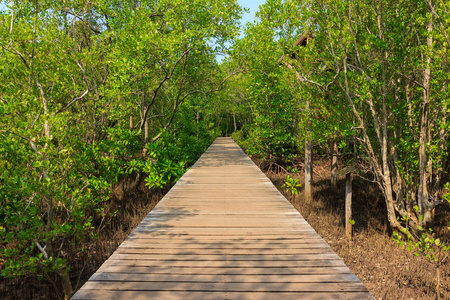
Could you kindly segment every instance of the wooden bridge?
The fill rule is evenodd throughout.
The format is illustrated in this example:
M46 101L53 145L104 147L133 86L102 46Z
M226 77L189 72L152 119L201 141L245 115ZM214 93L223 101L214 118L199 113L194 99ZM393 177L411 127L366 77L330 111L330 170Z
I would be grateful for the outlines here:
M374 299L365 287L328 245L277 190L270 181L230 138L218 138L198 161L178 182L113 254L75 295L72 299L200 299Z

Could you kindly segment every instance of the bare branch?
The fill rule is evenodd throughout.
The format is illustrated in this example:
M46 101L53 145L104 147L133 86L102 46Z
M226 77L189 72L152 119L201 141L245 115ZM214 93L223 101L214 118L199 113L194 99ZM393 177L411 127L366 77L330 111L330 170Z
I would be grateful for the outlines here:
M46 246L44 247L41 246L39 242L35 239L33 241L39 250L43 255L45 259L48 259L49 257L47 251L45 250L46 248Z
M286 61L281 62L289 69L294 71L296 75L298 81L302 82L303 83L310 83L317 86L322 89L322 85L321 84L311 80L305 77L303 73L301 74L294 68L292 64L291 64Z
M41 110L34 120L33 121L31 125L30 124L30 128L31 130L34 126L36 122L39 118L41 115L43 111Z
M163 115L155 115L148 117L150 119L164 117L167 115L165 114L161 114Z
M30 139L26 137L13 132L8 130L0 130L0 133L8 133L18 137L28 142L34 151L35 151L42 156L42 154L37 147L33 141L33 140Z
M21 53L16 49L12 46L7 46L3 45L3 48L7 51L20 57L20 58L24 64L27 69L31 69L30 66L22 53Z
M79 96L77 96L75 97L62 107L56 111L53 115L56 115L62 112L63 112L69 108L78 101L84 98L90 91L91 90L87 89Z
M86 178L86 182L85 186L84 186L78 191L77 192L77 193L81 193L82 192L88 187L89 187L90 184L88 178Z
M73 52L75 61L77 65L81 71L83 76L83 79L86 85L86 88L89 89L89 84L87 79L85 70L81 65L78 59L77 58L76 42L76 37L75 22L76 20L83 11L84 13L84 8L81 10L75 15L72 21L72 25L73 45Z

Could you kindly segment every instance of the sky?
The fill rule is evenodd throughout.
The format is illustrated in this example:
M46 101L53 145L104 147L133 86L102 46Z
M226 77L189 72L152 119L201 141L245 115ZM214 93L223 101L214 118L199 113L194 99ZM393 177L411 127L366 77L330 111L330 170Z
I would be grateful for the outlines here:
M238 0L239 5L243 7L251 9L249 13L244 13L241 23L244 25L248 22L254 21L254 17L257 10L258 12L259 6L265 3L265 0Z
M265 4L265 0L238 0L239 5L240 5L245 8L249 8L249 12L247 13L244 12L241 20L242 27L243 28L247 22L251 22L254 21L255 17L255 13L259 10L259 5ZM223 61L224 57L224 56L220 55L217 55L216 58L219 63ZM243 30L242 31L241 29L241 34L243 31Z

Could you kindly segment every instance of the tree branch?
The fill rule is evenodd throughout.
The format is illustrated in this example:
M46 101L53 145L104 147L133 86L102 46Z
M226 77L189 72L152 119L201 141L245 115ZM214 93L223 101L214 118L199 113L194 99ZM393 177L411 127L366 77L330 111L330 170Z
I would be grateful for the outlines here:
M178 58L175 64L169 73L165 72L166 74L164 78L160 82L156 89L153 92L153 96L151 101L147 106L144 113L143 119L140 126L139 131L140 132L142 131L145 123L146 118L147 119L150 108L154 103L158 94L159 91L164 84L167 80L171 79L175 70L180 62L189 52L193 50L193 48L189 48Z
M65 111L65 110L69 108L75 103L79 100L83 99L90 91L91 90L87 89L79 96L77 96L75 97L62 107L52 114L55 115L56 115L60 113Z
M0 130L0 133L8 133L16 136L28 142L32 148L37 153L42 156L42 154L37 147L34 142L30 139L21 135L20 135L8 130Z
M39 250L43 255L45 259L48 259L49 257L47 251L45 250L46 248L46 246L44 247L41 246L39 242L35 239L33 241Z

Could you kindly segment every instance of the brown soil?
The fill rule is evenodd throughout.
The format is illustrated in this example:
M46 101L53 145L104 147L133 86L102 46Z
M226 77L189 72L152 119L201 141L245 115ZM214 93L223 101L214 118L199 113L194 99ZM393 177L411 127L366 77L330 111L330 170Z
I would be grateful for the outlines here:
M338 190L333 190L330 183L329 166L329 161L324 159L315 163L315 167L313 191L313 202L308 205L303 201L303 189L299 189L299 195L294 197L281 188L287 174L281 166L271 166L270 170L265 172L275 185L298 210L307 221L324 239L344 261L350 269L354 272L377 299L437 299L436 286L436 270L433 264L428 261L422 256L416 256L404 249L400 248L392 238L385 213L386 209L380 189L375 185L359 179L353 180L353 198L352 205L355 222L353 240L346 239L344 226L345 210L344 196L345 192L345 182L342 177L338 182ZM449 205L438 207L437 218L441 222L434 225L435 230L440 236L441 240L449 241L450 236L447 228L450 217ZM450 288L449 267L445 265L441 273L441 299L450 299ZM289 175L294 178L298 178L300 183L304 184L304 174L300 164L298 164L299 173Z

